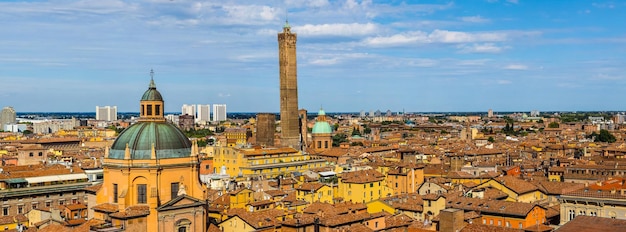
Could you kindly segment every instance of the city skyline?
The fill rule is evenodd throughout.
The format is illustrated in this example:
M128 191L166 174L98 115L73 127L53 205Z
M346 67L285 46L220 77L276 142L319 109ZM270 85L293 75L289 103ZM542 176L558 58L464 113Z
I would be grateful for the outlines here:
M429 1L421 3L388 1L256 1L253 6L239 0L221 4L199 1L146 1L128 2L111 0L94 2L68 1L0 2L0 20L8 22L1 35L0 60L1 106L13 106L17 112L91 112L96 105L117 105L119 112L137 112L135 99L141 94L153 68L155 82L166 97L165 112L175 112L185 102L224 102L232 112L279 112L277 33L281 31L286 18L298 36L298 73L299 107L314 111L322 105L328 112L352 112L382 110L414 112L515 111L565 111L624 110L625 74L626 29L622 26L626 16L620 14L626 3L602 2L545 2L489 0L478 2Z

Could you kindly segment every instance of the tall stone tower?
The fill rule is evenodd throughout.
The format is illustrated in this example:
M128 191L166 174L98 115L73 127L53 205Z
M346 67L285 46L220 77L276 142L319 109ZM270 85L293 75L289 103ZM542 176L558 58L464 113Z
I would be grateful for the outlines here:
M274 146L274 136L276 127L275 122L276 116L272 113L258 113L257 116L256 144L263 146Z
M287 21L283 28L283 32L278 34L279 52L279 65L280 87L280 109L281 145L290 147L301 150L298 106L297 77L296 46L297 34L291 33L289 25Z

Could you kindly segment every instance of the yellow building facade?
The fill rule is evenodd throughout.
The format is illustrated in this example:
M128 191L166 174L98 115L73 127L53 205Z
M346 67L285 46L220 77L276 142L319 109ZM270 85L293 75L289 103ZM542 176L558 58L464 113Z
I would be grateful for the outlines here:
M299 171L326 166L326 161L322 159L315 159L310 156L292 148L247 148L225 147L215 147L213 153L215 166L220 172L223 171L232 177L254 177L263 176L267 178L272 178L294 172Z
M346 202L365 203L376 200L380 198L392 195L393 190L386 185L385 177L386 176L375 170L360 170L362 171L357 171L342 173L338 183L338 191L340 195Z

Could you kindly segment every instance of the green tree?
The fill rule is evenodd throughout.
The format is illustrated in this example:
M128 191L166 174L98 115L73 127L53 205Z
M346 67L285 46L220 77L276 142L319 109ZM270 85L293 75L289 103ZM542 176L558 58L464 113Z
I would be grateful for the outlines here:
M365 127L363 133L366 134L370 134L371 132L371 128L367 127Z
M349 145L352 146L363 146L363 143L361 142L353 142Z
M338 133L332 136L333 143L332 144L333 147L339 147L340 144L348 141L347 138L348 136L346 134L342 133Z
M548 128L559 128L560 126L561 125L557 122L552 122L548 124Z
M354 136L356 135L361 136L361 133L358 127L356 128L354 128L351 135Z
M33 134L34 133L30 130L24 130L22 133L25 135Z
M495 141L495 139L494 138L490 136L488 139L488 142L494 143Z
M338 127L339 129L339 124L337 123L336 122L333 126L333 131L337 131Z
M597 142L603 142L612 143L616 141L616 140L615 136L610 133L609 131L602 129L598 135L596 132L594 132L590 135L586 137L591 138L595 138L594 141Z

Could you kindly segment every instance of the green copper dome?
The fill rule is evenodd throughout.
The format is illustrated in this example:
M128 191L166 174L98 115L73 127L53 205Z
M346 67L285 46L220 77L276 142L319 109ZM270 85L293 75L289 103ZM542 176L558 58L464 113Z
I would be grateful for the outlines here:
M313 134L332 133L332 129L329 123L324 121L319 121L314 124L312 131Z
M321 117L322 119L320 122L318 118L318 120L314 125L312 131L313 134L327 134L332 133L332 129L330 125L326 120L325 122L325 111L322 109L320 109L318 113L318 117Z
M152 143L155 147L156 153L156 159L189 157L191 154L191 143L181 130L169 123L165 122L140 122L130 126L121 133L111 147L108 158L115 159L124 159L126 147L127 143L130 151L131 158L140 160L151 159Z
M149 87L149 89L144 92L143 97L142 95L141 101L163 101L163 99L160 93L156 88L156 86L153 80L151 80Z

